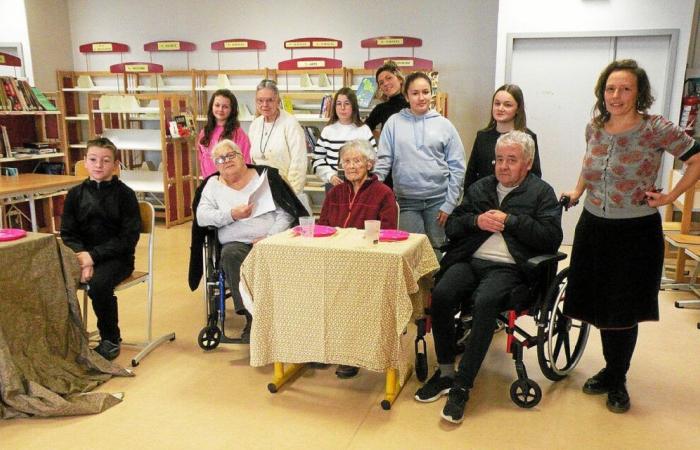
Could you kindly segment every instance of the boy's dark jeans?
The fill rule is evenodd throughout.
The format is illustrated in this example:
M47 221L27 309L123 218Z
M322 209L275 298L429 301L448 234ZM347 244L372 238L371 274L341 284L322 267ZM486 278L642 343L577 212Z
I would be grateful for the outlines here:
M120 331L118 325L118 312L117 299L114 295L114 289L118 284L129 276L133 272L134 268L133 258L129 262L121 260L115 259L104 261L95 265L92 279L88 283L88 295L92 301L93 309L97 318L97 326L101 340L108 340L119 345L120 337Z

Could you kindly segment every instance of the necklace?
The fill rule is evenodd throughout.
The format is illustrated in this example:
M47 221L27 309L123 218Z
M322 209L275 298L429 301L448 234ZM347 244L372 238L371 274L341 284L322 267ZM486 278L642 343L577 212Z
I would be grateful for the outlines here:
M265 122L263 118L263 125L261 128L260 143L260 147L261 157L264 161L266 158L266 152L270 138L274 130L277 120L279 117L279 112L274 121L263 146L263 137L265 125Z

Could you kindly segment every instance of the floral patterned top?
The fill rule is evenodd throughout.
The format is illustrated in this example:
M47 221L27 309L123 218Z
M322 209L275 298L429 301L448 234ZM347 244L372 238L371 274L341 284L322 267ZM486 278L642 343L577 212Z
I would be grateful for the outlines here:
M664 151L685 160L692 155L687 151L695 145L695 141L680 128L660 115L648 115L643 118L639 126L627 132L616 134L609 134L604 129L598 128L591 122L587 126L585 134L587 145L582 172L582 176L586 182L586 197L584 207L591 213L599 217L619 219L641 217L657 213L657 209L647 206L644 192L653 189Z

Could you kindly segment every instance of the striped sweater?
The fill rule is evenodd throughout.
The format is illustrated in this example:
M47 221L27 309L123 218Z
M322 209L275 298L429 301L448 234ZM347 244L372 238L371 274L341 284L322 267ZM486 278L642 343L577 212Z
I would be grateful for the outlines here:
M329 183L332 177L337 174L339 155L340 148L348 141L358 139L363 139L368 140L376 153L376 142L369 128L365 125L358 127L354 124L344 125L339 122L323 127L321 135L316 144L313 157L313 167L314 171L324 182Z

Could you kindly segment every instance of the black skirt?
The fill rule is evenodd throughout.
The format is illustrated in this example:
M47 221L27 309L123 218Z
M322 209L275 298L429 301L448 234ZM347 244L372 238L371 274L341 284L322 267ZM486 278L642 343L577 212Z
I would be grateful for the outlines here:
M564 311L565 315L587 322L599 328L629 328L642 321L655 321L659 320L658 300L664 253L664 246L660 214L655 214L639 218L625 219L610 219L600 218L584 210L577 224L572 251Z

